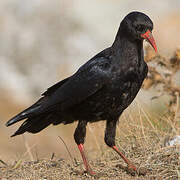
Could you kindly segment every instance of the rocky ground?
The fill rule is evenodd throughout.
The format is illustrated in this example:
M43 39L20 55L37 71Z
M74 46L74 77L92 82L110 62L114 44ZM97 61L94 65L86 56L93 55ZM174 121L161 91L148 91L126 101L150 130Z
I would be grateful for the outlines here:
M164 142L168 139L163 140L160 138L161 136L153 132L149 132L149 135L145 132L144 136L138 138L137 136L123 138L123 140L118 142L118 144L126 155L138 168L138 174L133 173L127 169L125 164L121 158L115 153L110 149L102 150L97 157L92 158L89 162L97 175L91 176L84 172L84 167L81 159L75 159L66 160L62 158L59 158L53 155L50 159L41 159L33 161L25 161L21 160L17 161L10 165L0 160L0 179L5 180L22 179L43 180L47 179L49 180L60 179L65 180L69 179L73 180L78 179L99 179L103 180L108 179L134 179L159 179L157 180L164 179L180 179L180 166L179 153L180 151L179 146L167 146L166 142Z

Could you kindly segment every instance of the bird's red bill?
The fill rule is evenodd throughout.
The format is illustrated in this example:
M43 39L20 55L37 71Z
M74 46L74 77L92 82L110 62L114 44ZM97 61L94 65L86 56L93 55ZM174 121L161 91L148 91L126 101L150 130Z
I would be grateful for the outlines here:
M141 37L145 39L150 43L153 48L154 48L155 52L157 52L157 47L155 41L151 32L149 31L151 30L147 30L146 33L142 34L141 33Z

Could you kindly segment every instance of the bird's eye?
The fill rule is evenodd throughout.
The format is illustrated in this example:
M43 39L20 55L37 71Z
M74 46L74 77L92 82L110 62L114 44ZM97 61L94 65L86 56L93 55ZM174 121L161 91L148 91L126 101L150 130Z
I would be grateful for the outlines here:
M137 31L142 32L144 31L145 27L142 25L137 25L136 28Z

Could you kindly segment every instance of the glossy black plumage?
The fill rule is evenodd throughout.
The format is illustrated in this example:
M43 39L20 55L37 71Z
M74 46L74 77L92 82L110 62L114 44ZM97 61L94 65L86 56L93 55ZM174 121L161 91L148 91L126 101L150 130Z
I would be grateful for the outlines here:
M105 135L105 141L107 145L111 147L115 146L115 135L116 123L121 114L131 103L136 96L148 71L147 65L144 61L143 52L143 38L140 36L148 30L152 31L153 27L153 24L149 17L142 13L138 12L132 12L124 18L121 23L113 45L99 53L82 66L75 74L59 82L48 89L36 103L7 122L7 126L11 125L21 120L26 119L26 120L14 134L13 136L21 134L25 132L37 133L51 124L56 125L61 123L68 124L76 121L80 121L74 135L75 140L78 145L83 144L86 133L86 124L89 122L95 122L101 120L107 120L107 125Z

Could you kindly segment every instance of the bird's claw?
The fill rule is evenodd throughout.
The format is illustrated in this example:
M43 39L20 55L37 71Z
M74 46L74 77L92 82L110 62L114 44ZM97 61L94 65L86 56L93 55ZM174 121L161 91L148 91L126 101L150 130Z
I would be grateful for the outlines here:
M88 169L84 172L86 173L93 176L97 174L93 171L91 170L93 169Z
M137 169L134 165L128 164L128 166L124 166L120 164L118 164L115 166L125 171L129 174L133 176L135 176L137 173L138 175L137 170Z
M137 168L133 165L131 164L127 166L127 172L133 176L135 176L137 173L138 175Z
M131 174L133 176L135 176L137 174L139 176L145 176L147 174L148 170L147 169L142 167L140 169L139 167L137 171L137 168L133 165L129 165L127 168L127 172Z
M129 164L128 167L128 169L131 169L135 171L136 172L137 172L137 168L132 164Z

